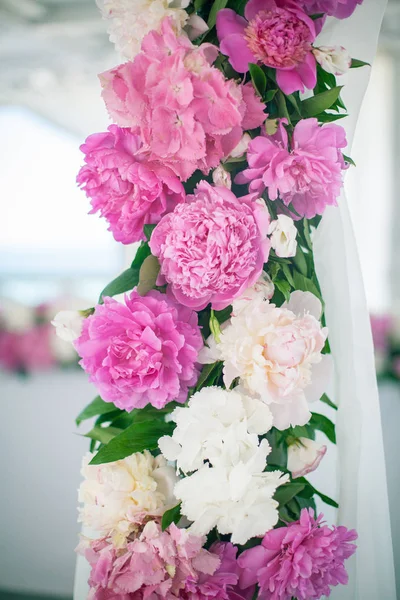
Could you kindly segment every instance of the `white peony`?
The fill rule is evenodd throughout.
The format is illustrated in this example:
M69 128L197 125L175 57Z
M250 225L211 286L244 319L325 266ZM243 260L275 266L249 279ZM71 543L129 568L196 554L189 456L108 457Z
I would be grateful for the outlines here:
M227 159L232 158L237 158L241 157L247 152L248 148L249 145L252 139L250 135L248 133L244 133L241 139L237 145L230 153Z
M345 74L350 69L352 60L350 55L346 49L340 46L321 46L321 47L313 49L314 56L322 68L322 69L331 74L339 76Z
M307 402L317 401L327 388L332 370L331 356L321 354L327 335L327 328L322 328L319 321L322 308L320 302L312 293L297 291L291 294L290 301L279 308L265 300L262 295L257 295L249 301L234 302L231 320L221 330L220 341L217 345L211 336L207 341L208 349L200 353L199 362L210 363L220 360L224 360L224 383L228 388L238 376L245 392L261 398L270 408L274 418L273 425L279 429L284 430L291 426L307 424L311 416Z
M301 437L294 441L288 448L287 468L292 474L293 479L304 476L313 471L318 467L327 450L326 446L307 438Z
M278 503L272 498L277 488L288 481L288 477L279 471L264 472L266 457L270 450L269 443L263 439L258 449L249 461L239 463L233 467L205 465L193 474L179 481L175 487L175 495L182 503L180 512L193 522L190 528L191 533L198 535L207 535L215 526L221 534L231 534L232 543L245 544L250 538L263 535L274 527L278 520Z
M64 310L57 313L51 323L55 327L57 336L66 342L72 343L74 341L81 335L84 318L78 311L68 310Z
M175 505L176 501L173 495L173 489L177 479L174 468L168 465L162 456L155 458L147 450L142 453L136 453L124 459L115 462L98 465L88 465L93 456L89 454L84 457L81 473L85 479L79 489L79 500L83 505L79 511L79 520L91 529L95 530L100 535L110 535L114 544L118 547L123 545L127 537L135 528L135 524L147 515L160 516L169 508Z
M271 244L277 256L284 258L296 256L297 246L297 240L296 242L297 231L293 219L288 216L281 214L275 220L270 223L269 232Z
M141 43L145 35L154 30L158 30L162 20L166 17L170 17L176 33L180 33L190 17L184 9L189 5L189 0L96 0L97 4L101 11L103 18L109 20L108 32L110 36L110 41L114 43L118 52L131 61L140 51ZM193 25L199 27L199 22Z
M177 467L186 473L201 468L207 459L214 466L233 466L242 461L247 461L258 452L259 444L258 435L264 434L272 428L272 415L268 407L259 400L240 393L236 390L227 390L217 387L208 387L193 395L187 407L176 408L170 417L177 425L172 436L164 436L159 441L159 446L164 456L171 461L177 461Z

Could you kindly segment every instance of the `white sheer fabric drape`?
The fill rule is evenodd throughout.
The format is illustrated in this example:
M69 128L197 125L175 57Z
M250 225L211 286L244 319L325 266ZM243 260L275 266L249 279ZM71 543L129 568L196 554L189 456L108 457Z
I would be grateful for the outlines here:
M386 477L378 393L376 382L370 325L356 245L345 196L340 198L339 209L331 207L327 210L315 235L314 244L316 267L326 305L327 324L330 331L330 341L335 362L335 398L339 406L337 418L339 512L337 522L357 529L359 537L357 554L348 563L350 579L348 586L334 589L331 598L343 600L392 600L396 598L394 576L394 569ZM375 54L380 27L387 0L364 0L363 5L357 8L352 17L343 21L329 20L317 43L329 45L342 45L348 49L353 57L372 63ZM348 133L349 149L353 139L360 107L369 80L369 68L349 72L343 94L350 116L342 122Z
M339 495L338 523L356 528L359 534L358 552L347 564L350 577L349 585L336 587L330 597L334 600L396 600L394 570L388 500L378 395L376 383L369 319L355 241L345 197L341 196L339 208L328 208L316 233L314 243L317 271L326 304L327 323L330 330L330 340L335 362L335 399L339 405L337 420ZM318 41L320 45L341 45L347 48L353 57L372 63L375 54L380 27L387 0L364 0L363 5L357 8L352 17L343 21L332 19L328 21ZM369 68L350 71L343 94L350 116L341 123L346 127L350 147L353 139L360 107L369 80ZM88 592L87 580L89 573L88 564L79 556L75 581L74 600L86 600ZM333 474L323 472L327 464L321 463L319 483Z

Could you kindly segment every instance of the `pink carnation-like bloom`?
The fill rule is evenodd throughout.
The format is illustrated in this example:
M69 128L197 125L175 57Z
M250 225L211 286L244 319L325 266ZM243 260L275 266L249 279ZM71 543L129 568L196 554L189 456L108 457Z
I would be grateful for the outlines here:
M234 149L241 139L244 128L255 128L262 124L266 116L262 111L265 107L255 95L252 85L242 86L231 80L226 80L221 72L212 65L218 54L218 47L205 43L198 47L194 46L186 36L176 36L168 18L162 22L161 33L152 30L143 40L140 53L133 60L104 73L100 77L103 88L103 97L112 118L120 125L129 127L143 139L143 151L151 162L155 161L171 169L184 181L198 168L207 173ZM257 103L257 112L253 110Z
M341 126L332 123L319 126L316 118L301 120L295 127L290 145L285 127L286 121L281 120L277 134L273 136L259 136L253 139L249 146L247 156L249 168L237 175L235 181L242 184L249 183L249 191L261 194L267 187L269 199L275 200L279 197L286 206L292 205L297 214L303 217L310 218L323 213L327 205L336 205L343 184L342 172L346 167L341 149L347 146L345 130ZM296 219L296 213L290 215Z
M163 217L152 233L150 247L153 254L158 257L161 264L160 276L169 284L169 290L179 303L197 310L203 309L210 301L215 309L220 310L227 306L245 290L256 282L261 274L264 262L268 260L270 242L267 236L269 225L269 215L263 200L254 200L255 194L238 198L226 187L214 187L202 180L198 185L193 195L189 195L185 204L178 205L173 212Z
M245 18L238 15L231 9L220 10L217 15L217 32L220 43L220 51L228 57L235 70L240 73L247 73L249 63L259 63L277 69L277 84L285 94L314 88L316 83L316 62L312 52L312 45L316 36L315 24L296 2L292 0L250 0L245 6Z
M143 230L145 224L157 224L162 215L172 210L177 203L184 201L185 197L184 188L175 174L166 167L149 162L142 150L142 144L139 136L134 134L128 129L124 129L112 124L107 132L90 135L80 149L85 155L85 164L79 172L77 180L91 200L92 208L91 213L99 212L109 223L109 229L117 241L128 244L146 239Z
M179 305L172 299L157 291L150 291L143 298L134 289L130 294L125 296L125 304L106 297L103 305L97 305L94 314L85 319L81 336L73 343L81 358L80 364L90 376L90 381L95 384L103 400L114 403L117 407L129 411L135 408L142 408L149 403L158 408L163 408L169 401L185 402L188 388L196 383L199 372L196 364L198 352L203 344L196 313Z
M323 13L341 19L349 18L353 13L357 6L362 4L363 0L301 0L304 8L308 14L318 14Z
M357 533L342 526L330 528L322 524L322 514L315 520L313 510L302 509L300 520L285 527L272 530L265 535L261 545L245 551L238 559L239 566L243 569L240 580L240 586L244 589L256 583L260 586L260 597L264 600L290 600L293 596L299 600L314 600L330 595L331 587L347 583L349 579L343 562L356 552L356 545L351 543L357 539Z
M175 600L179 598L186 600L207 600L211 598L222 600L247 600L250 596L238 589L239 571L236 560L237 548L229 544L216 544L208 551L203 548L204 538L191 535L184 529L179 529L173 524L163 533L158 522L150 521L145 526L139 537L127 543L126 548L117 551L105 538L87 543L83 551L92 568L89 580L91 600L102 600L115 598L121 600L135 600L156 599Z

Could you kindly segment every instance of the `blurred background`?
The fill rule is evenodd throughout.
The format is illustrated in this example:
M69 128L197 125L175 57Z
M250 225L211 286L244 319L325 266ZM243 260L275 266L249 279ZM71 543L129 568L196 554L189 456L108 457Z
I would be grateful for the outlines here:
M55 338L48 322L61 308L83 308L92 306L105 284L124 268L127 250L115 243L98 217L87 218L88 202L74 181L81 162L79 146L88 134L106 129L108 123L96 75L119 61L108 39L94 0L0 0L0 200L3 209L0 221L0 391L1 404L0 445L1 459L0 529L0 599L72 598L76 543L78 531L76 501L80 463L89 442L74 429L74 418L96 393L76 366L75 356ZM397 99L400 95L400 0L390 0L384 22L377 59L374 64L351 155L358 166L347 174L346 186L358 245L375 338L396 565L400 566L400 520L396 512L400 486L396 444L400 410L400 209L397 192L400 187L400 125ZM400 598L400 572L398 568L398 594Z

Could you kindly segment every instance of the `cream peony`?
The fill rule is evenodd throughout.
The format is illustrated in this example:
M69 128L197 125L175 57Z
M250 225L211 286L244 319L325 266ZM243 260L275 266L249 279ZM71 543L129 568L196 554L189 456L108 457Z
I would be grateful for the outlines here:
M51 323L55 327L57 336L63 341L72 343L74 341L81 335L84 318L78 311L70 310L64 310L57 313Z
M272 428L272 415L268 407L263 402L240 393L236 390L229 391L218 387L208 387L193 395L187 407L175 409L170 418L177 424L172 436L164 436L159 441L159 447L167 460L177 461L177 467L186 473L199 469L204 465L204 461L208 460L214 467L218 466L229 467L248 460L258 452L259 444L258 435L264 434Z
M293 479L304 476L313 471L318 467L327 450L326 446L307 438L301 437L294 441L288 448L287 468L292 474Z
M340 46L321 46L321 47L313 49L314 56L322 68L322 69L331 74L339 76L345 74L350 69L352 60L348 51L344 48Z
M285 215L281 214L275 220L270 223L269 232L271 244L277 256L284 258L296 256L297 246L297 240L296 242L297 231L293 219Z
M288 477L279 471L264 472L267 454L271 451L268 443L264 438L256 452L249 461L239 463L233 467L204 465L200 470L178 482L175 487L175 495L182 503L180 512L193 522L189 531L195 535L205 535L215 527L222 534L232 534L231 543L245 544L250 538L263 535L274 527L278 520L278 503L272 498L277 488L288 481Z
M319 321L322 308L320 302L312 293L296 291L291 294L290 301L279 308L265 300L260 293L248 301L239 300L239 304L233 303L233 312L230 322L222 328L219 345L212 338L207 341L209 349L200 353L199 360L204 363L211 363L217 360L224 360L224 383L228 388L238 376L245 392L261 398L270 408L274 418L273 425L282 431L290 426L303 425L309 421L311 415L308 404L319 399L326 389L332 370L331 356L321 354L327 335L327 328L322 328Z
M140 52L141 43L145 35L153 30L158 30L162 20L166 17L172 18L172 24L177 34L181 33L190 15L184 10L189 4L189 0L95 0L101 11L103 18L109 20L108 32L110 36L110 41L114 43L117 51L130 61ZM196 27L196 32L199 28L199 22L191 23L191 30Z
M213 171L212 175L213 183L217 186L225 187L231 190L232 182L230 173L224 169L224 168L221 164Z
M173 494L173 488L177 480L174 468L168 465L162 456L155 458L146 450L142 453L136 453L124 459L115 462L98 465L88 465L94 455L88 453L84 458L81 473L85 479L81 484L79 491L79 500L83 505L79 511L79 521L83 522L86 526L96 531L99 535L110 536L115 546L121 547L130 533L135 529L135 524L140 523L146 515L160 516L169 508L176 504Z

